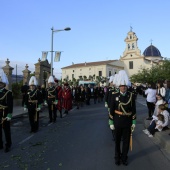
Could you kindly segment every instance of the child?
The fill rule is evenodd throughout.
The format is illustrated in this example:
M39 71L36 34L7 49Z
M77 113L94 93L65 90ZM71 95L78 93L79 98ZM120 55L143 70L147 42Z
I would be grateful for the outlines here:
M145 130L143 130L145 134L149 135L147 136L149 137L153 137L153 135L154 135L156 131L162 131L163 127L162 126L164 122L164 116L162 114L158 114L156 118L156 116L153 116L153 120L151 122L149 127Z
M158 114L160 114L164 116L164 120L162 125L158 125L157 128L159 129L166 130L168 128L169 120L169 112L165 109L167 109L165 105L166 104L160 104L158 107ZM155 132L156 131L152 132L149 131L151 131L156 128L155 116L153 116L154 119L153 120L148 128L142 131L146 134L149 135L150 135L149 137L153 137L153 135ZM151 135L150 134L148 133L151 133Z
M159 130L157 131L162 131L163 127L162 126L164 122L164 116L162 114L158 114L157 118L159 119L154 121L156 122L156 125L155 129Z

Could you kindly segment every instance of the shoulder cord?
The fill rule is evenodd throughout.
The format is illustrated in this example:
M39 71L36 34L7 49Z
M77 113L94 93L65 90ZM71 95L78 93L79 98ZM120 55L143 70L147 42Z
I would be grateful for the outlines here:
M56 88L53 89L55 90L51 90L51 92L49 89L48 94L49 95L52 97L55 97L55 95L50 94L56 90Z
M132 102L131 98L132 100L132 93L130 93L130 97L127 103L121 103L123 102L119 103L118 107L119 111L121 106L121 108L125 114L128 113L124 110L123 106L127 105L131 102ZM131 104L132 106L132 103Z
M2 98L0 98L0 100L3 100L10 91L8 90Z
M36 94L37 90L36 90L31 97L29 94L29 96L30 101L32 97Z

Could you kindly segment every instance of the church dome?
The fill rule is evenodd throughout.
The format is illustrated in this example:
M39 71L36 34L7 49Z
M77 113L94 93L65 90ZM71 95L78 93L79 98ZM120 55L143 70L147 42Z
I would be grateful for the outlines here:
M159 50L154 46L152 44L148 47L147 47L143 53L144 56L161 56L161 54Z

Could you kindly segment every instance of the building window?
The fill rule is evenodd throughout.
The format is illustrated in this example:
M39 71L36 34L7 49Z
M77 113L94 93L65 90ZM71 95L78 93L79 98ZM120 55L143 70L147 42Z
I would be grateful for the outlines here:
M130 44L128 44L128 50L130 50Z
M72 81L74 77L74 74L72 74Z
M82 69L79 70L82 71Z
M102 76L102 71L99 71L99 76Z
M91 70L91 68L88 69Z
M109 71L109 78L111 75L111 71Z
M73 71L74 73L74 70Z
M132 43L132 49L135 49L134 43Z
M133 69L133 61L129 61L129 69Z

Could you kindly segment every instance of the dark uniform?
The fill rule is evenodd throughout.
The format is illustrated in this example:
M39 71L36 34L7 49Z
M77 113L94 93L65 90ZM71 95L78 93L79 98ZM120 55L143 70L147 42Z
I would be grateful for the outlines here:
M39 127L39 112L40 108L39 110L36 109L41 107L42 99L42 94L39 90L35 88L34 90L30 90L30 88L27 92L26 100L25 102L25 106L28 110L29 118L30 125L31 127L31 131L29 132L37 132Z
M47 93L46 100L48 105L49 117L49 123L54 122L56 122L57 112L57 107L55 103L56 102L57 104L58 100L58 92L56 87L54 86L47 88Z
M5 148L5 152L8 152L10 148L12 143L11 138L10 121L7 121L6 117L10 117L10 118L12 117L13 107L13 99L12 92L4 88L2 89L0 89L0 149L4 148L3 147L2 132L2 128L3 130L5 135L6 141Z
M135 124L136 116L136 108L135 99L134 95L130 92L127 91L126 93L122 94L120 93L122 92L118 92L112 95L111 103L110 108L110 113L113 118L115 130L115 162L118 166L120 163L120 159L122 160L123 164L127 165L127 158L129 147L130 141L131 129L132 123ZM123 138L123 142L122 149L121 148L121 138Z
M27 93L28 89L29 91L29 86L26 84L21 87L22 99L22 106L24 106Z

